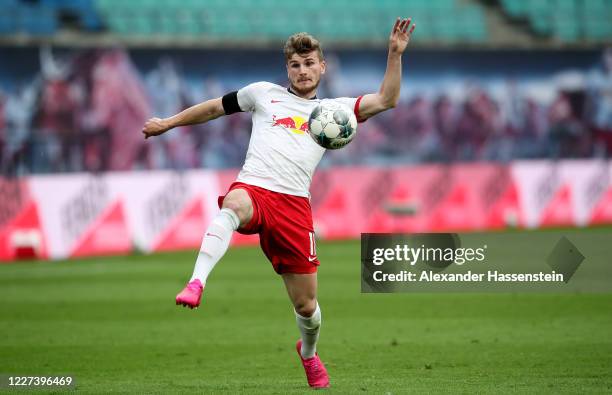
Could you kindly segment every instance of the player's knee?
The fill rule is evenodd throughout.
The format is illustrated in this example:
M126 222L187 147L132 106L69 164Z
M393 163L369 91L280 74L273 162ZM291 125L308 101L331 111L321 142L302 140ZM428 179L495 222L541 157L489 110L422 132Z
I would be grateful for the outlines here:
M222 207L232 210L238 217L240 221L240 224L244 224L248 222L251 218L248 218L249 209L248 205L245 204L236 199L227 199L224 202Z
M234 200L226 199L223 203L222 207L225 208L229 209L235 212L239 217L240 218L243 210L240 203L238 201Z
M300 316L305 317L309 317L313 315L315 313L316 309L316 300L314 299L305 299L297 301L296 300L295 306L294 304L295 310Z
M245 224L249 222L252 216L252 204L247 192L243 190L233 190L226 196L221 207L230 209L235 212L239 219L241 225Z

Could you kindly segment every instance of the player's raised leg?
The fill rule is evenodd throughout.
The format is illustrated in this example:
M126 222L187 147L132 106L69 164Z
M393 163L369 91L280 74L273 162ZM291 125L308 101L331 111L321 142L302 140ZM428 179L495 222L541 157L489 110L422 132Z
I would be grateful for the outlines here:
M243 189L234 189L228 193L223 202L222 208L206 229L192 276L188 284L176 297L176 304L196 309L200 304L201 295L209 274L228 249L233 232L251 220L253 213L253 207L248 193Z
M301 336L296 345L296 348L306 373L308 384L314 388L324 388L329 387L329 378L326 370L316 351L316 347L319 336L321 324L321 311L316 298L317 284L317 273L303 274L284 273L282 276L290 298L293 304L295 310L296 320Z

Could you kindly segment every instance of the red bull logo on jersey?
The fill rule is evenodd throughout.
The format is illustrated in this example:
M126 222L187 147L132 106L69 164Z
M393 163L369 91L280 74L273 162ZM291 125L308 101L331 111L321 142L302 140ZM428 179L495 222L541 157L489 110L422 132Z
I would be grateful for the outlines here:
M308 120L305 119L299 116L293 116L281 118L277 118L276 115L273 115L272 122L272 126L280 126L285 128L294 133L299 134L303 134L308 131Z

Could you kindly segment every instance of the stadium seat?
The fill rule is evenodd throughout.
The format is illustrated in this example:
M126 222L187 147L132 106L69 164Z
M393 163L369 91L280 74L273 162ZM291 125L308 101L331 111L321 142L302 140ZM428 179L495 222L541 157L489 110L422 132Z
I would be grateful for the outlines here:
M553 30L555 37L563 41L571 42L577 40L579 36L579 28L578 21L571 15L564 15L560 14L554 16L552 23Z
M57 29L57 17L54 9L46 6L26 6L22 5L18 9L17 17L19 25L19 29L24 33L28 33L34 35L50 35L55 33Z
M17 30L17 24L14 16L16 15L18 11L17 7L13 6L7 6L0 7L0 34L14 34Z
M612 37L612 28L610 23L610 19L594 19L590 23L585 25L584 30L586 38L595 40L604 39L610 40L610 37Z

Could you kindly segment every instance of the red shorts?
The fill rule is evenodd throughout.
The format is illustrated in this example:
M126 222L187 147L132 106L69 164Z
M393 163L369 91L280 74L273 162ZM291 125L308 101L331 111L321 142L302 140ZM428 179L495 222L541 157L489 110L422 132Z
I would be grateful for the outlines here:
M234 189L244 189L248 193L253 205L253 216L250 222L237 230L241 234L259 234L261 248L278 274L287 273L305 274L315 273L320 263L317 259L311 208L308 198L275 192L260 187L238 182L234 182L230 187L228 192ZM220 196L218 200L219 207L221 208L225 196Z

